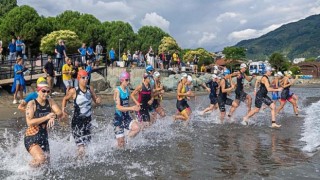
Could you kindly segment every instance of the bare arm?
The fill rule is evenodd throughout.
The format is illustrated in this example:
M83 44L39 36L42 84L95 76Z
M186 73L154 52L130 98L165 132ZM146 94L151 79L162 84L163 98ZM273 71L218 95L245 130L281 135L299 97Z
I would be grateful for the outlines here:
M63 99L62 102L62 112L65 112L65 108L68 100L72 98L74 99L76 94L76 92L74 88L70 89L69 91Z
M33 100L31 101L27 104L26 113L26 121L28 126L33 126L38 125L46 121L55 116L55 114L53 113L49 113L48 115L38 118L34 118L35 106L35 101Z
M264 77L262 77L261 82L262 83L264 84L267 89L268 93L269 92L281 91L282 89L283 88L279 89L275 89L270 87L270 84L268 80Z
M131 93L130 97L134 102L136 105L140 105L140 104L135 97L142 89L142 85L138 85L135 90Z
M95 103L96 104L100 104L101 102L100 96L99 98L94 91L94 89L91 85L90 87L90 89L92 96L92 98Z
M245 79L249 82L251 82L253 80L254 76L252 76L250 77L245 74L244 73Z
M61 118L63 114L60 108L53 99L50 99L49 101L51 105L52 111L56 114L57 118Z
M27 104L25 100L21 100L23 101L19 104L18 109L23 112L27 111L26 110L26 106Z
M120 101L119 91L117 88L114 93L114 99L116 104L116 108L120 111L123 112L132 111L136 111L136 107L135 109L136 106L127 107L121 106Z
M231 83L231 87L226 89L225 86L225 80L221 80L220 85L222 93L227 93L231 91L234 87L233 83L232 85Z

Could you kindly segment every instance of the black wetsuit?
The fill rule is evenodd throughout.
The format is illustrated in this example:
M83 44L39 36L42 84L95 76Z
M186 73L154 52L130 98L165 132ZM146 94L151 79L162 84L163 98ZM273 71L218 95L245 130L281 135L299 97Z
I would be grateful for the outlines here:
M49 144L48 139L47 126L48 120L46 121L41 123L41 124L33 126L29 126L25 134L24 140L25 148L26 148L28 152L32 146L35 145L39 145L44 152L49 152ZM50 105L49 100L46 99L45 104L44 106L41 106L39 102L35 99L36 109L34 113L34 118L40 118L45 116L51 113L51 109Z
M281 93L281 101L288 101L286 100L290 101L292 99L293 93L291 95L290 91L290 87L292 86L287 86L289 87L284 88Z
M138 101L140 104L141 110L140 108L139 115L140 119L145 122L149 122L150 121L150 117L149 110L153 109L152 108L148 103L149 100L150 102L151 97L151 93L152 89L150 83L148 87L145 86L143 82L142 84L142 89L140 93L139 92L139 97Z
M227 92L223 93L222 92L222 87L220 87L220 90L218 98L218 103L220 111L221 112L225 112L225 105L227 105L231 106L233 102L233 100L229 98L227 98ZM230 83L225 79L224 78L220 80L222 81L223 79L225 82L225 89L226 89L230 87Z
M243 90L244 87L243 86L244 83L243 82L245 78L245 77L244 73L241 73L239 78L238 76L237 79L237 86L235 92L236 96L235 99L242 101L244 101L246 99L247 93L246 94Z
M214 105L218 102L217 95L217 89L219 85L217 82L211 80L205 84L210 88L210 93L209 97L210 101L210 104Z
M264 103L269 106L272 104L272 100L267 96L268 92L268 91L264 83L261 82L260 85L260 87L257 93L256 92L255 107L260 108L261 108L262 104L263 103ZM270 82L268 76L264 75L263 76L261 79L262 81L262 78L266 77L270 84Z

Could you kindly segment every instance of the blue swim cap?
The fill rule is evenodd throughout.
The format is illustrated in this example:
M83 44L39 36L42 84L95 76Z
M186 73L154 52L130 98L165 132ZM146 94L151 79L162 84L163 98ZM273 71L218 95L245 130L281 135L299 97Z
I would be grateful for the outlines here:
M146 66L146 72L149 72L154 70L155 69L151 66L153 65L150 65Z
M231 73L229 69L225 69L227 70L224 70L223 75L226 75L231 74Z

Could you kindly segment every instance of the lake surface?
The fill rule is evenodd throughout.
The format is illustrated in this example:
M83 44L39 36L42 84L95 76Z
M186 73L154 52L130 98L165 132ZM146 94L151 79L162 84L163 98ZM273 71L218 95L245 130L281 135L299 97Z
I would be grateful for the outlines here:
M231 120L221 125L217 111L203 116L197 114L209 104L208 96L201 96L188 102L193 112L190 123L187 127L181 122L173 122L171 117L176 111L175 100L165 100L163 104L168 115L165 119L160 119L151 127L145 130L133 139L129 139L124 150L117 150L112 123L114 110L112 106L102 106L95 108L93 126L93 139L87 150L87 157L82 161L76 161L76 146L70 132L70 126L57 126L50 131L49 138L51 158L51 162L49 166L38 169L34 169L28 166L31 157L27 152L23 143L23 137L26 127L25 119L10 119L0 122L0 179L139 179L255 179L300 179L305 178L316 179L320 178L320 120L320 88L292 88L292 91L299 95L299 105L300 113L299 117L295 117L291 105L287 104L284 110L276 119L282 125L281 129L270 129L270 109L264 110L251 119L249 126L241 126L240 121L246 112L246 106L242 103Z

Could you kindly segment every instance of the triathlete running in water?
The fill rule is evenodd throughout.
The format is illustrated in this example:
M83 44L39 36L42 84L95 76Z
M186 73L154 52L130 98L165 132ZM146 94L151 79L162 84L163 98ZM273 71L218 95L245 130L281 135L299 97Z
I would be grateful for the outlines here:
M152 106L151 106L153 102L153 94L150 82L152 78L152 76L146 73L145 72L143 78L143 82L142 84L137 86L130 96L133 101L134 101L136 105L140 107L140 110L138 114L139 120L142 121L143 125L143 127L147 127L151 125L152 124L154 120L150 118L150 110L152 110ZM138 95L138 99L136 99L135 95Z
M140 110L140 106L137 105L133 106L129 106L129 102L130 92L128 85L130 82L130 74L125 71L120 74L119 78L120 82L120 86L117 87L114 92L115 110L114 118L113 123L116 137L118 146L119 148L123 148L125 144L125 136L124 131L125 129L129 130L128 137L131 137L130 138L135 136L139 133L140 129L138 121L132 119L129 113L129 111L136 111L136 112Z
M232 81L232 73L231 75L229 69L225 70L223 76L220 81L219 84L220 88L218 98L218 104L220 111L220 119L222 124L226 113L226 105L231 106L230 111L228 117L231 117L237 106L237 103L233 100L227 97L229 92L230 93L233 90L235 86Z
M48 131L47 129L55 125L55 119L60 118L62 115L61 109L58 106L53 99L49 99L47 98L50 93L50 87L46 81L43 81L37 85L38 97L35 99L28 102L26 110L26 120L28 127L25 134L24 141L25 147L30 154L31 154L33 159L29 164L33 167L37 167L47 162L49 158L49 152Z
M163 97L164 91L162 83L161 85L160 77L160 73L156 71L157 72L154 72L153 76L155 83L155 87L153 91L154 100L152 105L154 112L154 117L155 119L158 113L162 118L166 116L164 109L161 105L161 102Z
M246 80L249 82L251 82L254 77L255 76L250 77L245 74L245 73L247 69L247 65L243 63L240 66L240 70L237 74L237 86L235 92L235 101L237 104L237 106L239 106L241 101L246 103L247 105L247 112L250 112L252 103L252 97L244 91L244 80ZM231 113L230 115L232 115Z
M298 110L296 101L293 97L293 95L290 91L290 87L294 84L297 78L297 76L291 83L289 79L292 78L292 73L288 72L285 72L285 77L283 77L282 81L281 86L283 89L283 91L281 93L281 103L279 107L279 108L276 109L276 114L278 114L283 108L287 101L288 101L292 104L295 115L298 116Z
M209 97L210 101L210 105L207 108L200 112L200 114L203 114L207 112L211 112L219 107L218 104L218 95L217 97L220 80L220 77L214 74L212 74L212 79L209 81L201 85L209 92L210 92Z
M271 87L269 80L269 76L271 75L272 71L273 70L269 67L266 68L266 72L263 76L260 81L260 87L256 94L255 104L255 108L250 111L244 118L243 116L243 121L241 122L243 125L247 125L248 123L249 118L253 116L254 114L259 112L261 107L263 103L270 107L271 111L271 115L272 125L273 128L278 128L282 126L277 124L276 125L275 112L275 104L267 94L269 93L267 92L278 91L282 91L282 88L275 89Z
M186 73L182 73L181 75L181 79L178 85L177 90L177 98L176 107L178 110L179 114L174 116L174 120L178 120L178 119L186 121L188 121L191 113L191 110L187 102L187 97L191 97L195 95L194 94L192 91L188 91L187 86L187 79L188 75Z
M96 104L100 104L101 102L100 98L95 94L93 87L87 85L89 79L88 74L85 70L79 70L77 78L79 82L78 87L73 88L69 90L69 93L63 98L62 103L62 107L64 118L68 117L68 116L65 110L68 100L73 99L74 105L74 112L71 124L72 130L72 134L75 140L75 142L78 147L78 157L81 158L85 155L85 147L91 140L91 131L92 109L92 99Z

